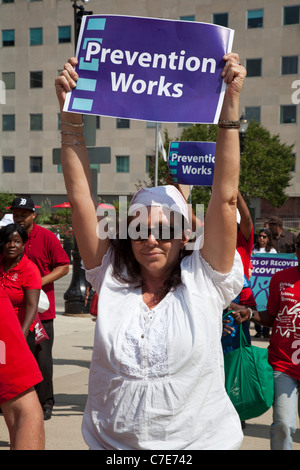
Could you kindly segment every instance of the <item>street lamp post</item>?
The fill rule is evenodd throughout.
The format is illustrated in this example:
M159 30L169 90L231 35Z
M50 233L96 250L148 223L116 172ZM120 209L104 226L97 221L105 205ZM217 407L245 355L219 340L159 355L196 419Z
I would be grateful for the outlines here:
M239 134L240 138L240 151L242 155L244 152L244 142L249 123L244 113L243 113L239 120L240 122Z
M85 303L85 293L87 285L85 277L85 273L81 266L81 259L75 236L73 238L73 248L72 252L73 264L73 272L70 285L64 295L65 305L65 310L64 314L72 316L85 315L85 312L89 312L90 301L90 297L86 306ZM91 11L85 11L84 6L77 4L78 0L71 0L74 11L74 31L75 53L76 55L76 49L82 17L85 15L90 15L94 13ZM80 0L85 4L89 2L89 0Z
M79 6L77 2L80 0L71 0L73 2L72 6L74 10L74 36L75 48L75 52L76 54L76 49L79 32L82 18L85 15L91 15L94 13L91 11L85 11L84 6L80 4ZM81 0L84 4L88 4L89 0Z

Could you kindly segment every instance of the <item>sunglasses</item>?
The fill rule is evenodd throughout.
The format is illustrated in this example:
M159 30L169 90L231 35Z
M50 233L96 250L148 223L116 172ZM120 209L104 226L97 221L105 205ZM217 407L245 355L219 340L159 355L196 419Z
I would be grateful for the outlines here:
M257 236L260 238L264 238L262 239L268 238L266 235L261 234Z
M175 239L182 239L182 227L178 226L171 226L159 224L159 225L154 227L142 226L139 225L133 228L129 227L128 232L130 238L134 241L139 241L148 240L149 236L153 235L157 241L167 241Z

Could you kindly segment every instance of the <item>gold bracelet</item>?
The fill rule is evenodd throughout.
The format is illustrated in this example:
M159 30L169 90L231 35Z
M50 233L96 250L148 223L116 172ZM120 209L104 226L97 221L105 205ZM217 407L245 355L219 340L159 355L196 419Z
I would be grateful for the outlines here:
M61 125L68 125L72 127L83 127L83 123L72 123L64 121L61 121Z
M219 128L230 128L239 129L240 127L240 123L237 119L237 121L233 120L219 120L218 125Z

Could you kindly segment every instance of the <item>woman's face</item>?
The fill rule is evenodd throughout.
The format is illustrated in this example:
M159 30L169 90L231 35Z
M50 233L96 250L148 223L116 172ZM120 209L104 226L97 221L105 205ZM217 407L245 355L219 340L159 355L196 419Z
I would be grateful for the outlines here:
M9 259L14 260L19 258L23 252L24 246L23 240L18 232L15 232L10 235L9 239L5 244L3 250L3 254L6 259Z
M260 232L258 236L258 240L260 248L265 248L267 244L268 240L268 237L266 233L264 232Z
M183 249L188 240L184 235L180 220L175 221L173 214L169 215L159 207L150 207L147 211L144 217L136 217L133 221L132 226L137 228L136 233L139 231L144 236L140 237L131 237L131 241L133 253L140 266L142 277L149 276L153 278L162 278L166 277L171 273L179 258L180 250Z

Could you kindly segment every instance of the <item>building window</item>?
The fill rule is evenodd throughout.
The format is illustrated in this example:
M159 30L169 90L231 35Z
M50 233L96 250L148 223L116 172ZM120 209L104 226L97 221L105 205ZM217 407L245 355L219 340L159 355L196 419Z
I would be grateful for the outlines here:
M41 45L43 44L43 29L41 28L30 28L30 46Z
M296 5L298 6L290 6L284 7L283 16L283 24L286 25L299 24L300 20L300 5Z
M3 114L2 117L2 131L15 131L15 115L13 114Z
M245 115L248 121L250 122L253 120L254 120L259 123L261 122L261 109L258 105L257 107L253 106L254 107L245 107Z
M296 123L296 119L297 107L296 105L284 105L280 106L280 124L287 123Z
M29 169L30 173L42 173L43 169L43 158L40 156L34 156L36 157L31 156L30 159L30 167Z
M262 75L262 60L261 58L259 59L247 59L246 62L247 77L257 77Z
M70 43L71 41L71 26L59 26L58 29L58 43Z
M11 156L3 156L2 159L2 172L5 173L15 173L15 157Z
M156 128L156 124L158 124L154 121L146 121L146 128ZM161 127L161 123L160 122L158 127L160 128Z
M116 156L116 172L119 173L129 173L129 156Z
M180 20L185 21L195 21L195 15L190 15L186 16L180 16Z
M7 90L11 89L15 89L15 72L4 72L6 73L2 73L2 79L5 84L5 89Z
M282 75L291 74L298 74L298 56L284 56L286 57L282 57L282 64L281 71Z
M43 115L41 114L30 114L30 130L33 131L38 131L43 130Z
M15 44L15 30L13 29L9 30L3 30L2 33L2 46L5 47L14 46Z
M2 0L2 4L10 3L14 3L14 0Z
M30 88L42 88L43 86L43 72L41 71L36 71L34 72L30 72Z
M130 128L130 120L128 119L117 118L116 121L116 126L118 129L123 128Z
M228 27L228 13L216 13L214 14L213 15L213 24L219 25L221 26Z
M262 28L263 26L263 18L264 10L262 9L258 9L256 10L248 10L247 15L247 27L248 29L253 28Z

